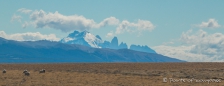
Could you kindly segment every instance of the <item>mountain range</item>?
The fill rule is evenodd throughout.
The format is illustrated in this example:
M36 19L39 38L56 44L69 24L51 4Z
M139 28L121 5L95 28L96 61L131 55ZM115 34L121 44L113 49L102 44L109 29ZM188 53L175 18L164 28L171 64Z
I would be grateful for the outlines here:
M144 52L151 53L156 53L156 52L147 46L146 45L144 46L136 45L132 44L129 48L128 47L126 43L122 42L119 45L118 40L118 39L119 38L115 37L110 41L112 42L102 40L100 36L98 35L96 35L96 36L87 31L80 32L78 31L73 31L75 32L71 33L66 37L60 40L62 41L59 42L69 44L77 44L86 46L96 48L102 48L117 49L130 49L132 50Z
M65 63L74 62L184 62L184 61L173 58L172 58L155 53L150 53L137 51L123 48L121 49L100 48L98 48L103 46L101 45L95 45L98 43L106 44L100 40L97 40L101 37L95 36L98 39L94 41L88 38L83 38L83 40L89 40L88 42L84 41L77 40L75 41L68 41L72 39L63 40L67 42L67 43L71 42L81 43L79 44L74 44L68 44L59 42L43 40L37 41L21 41L9 40L2 38L0 38L0 63L62 63L67 62ZM86 46L80 44L88 44L90 45L91 46L95 46L95 48L90 47ZM74 34L69 34L72 35L76 35ZM81 38L79 39L82 39L82 35ZM111 42L110 45L111 47Z

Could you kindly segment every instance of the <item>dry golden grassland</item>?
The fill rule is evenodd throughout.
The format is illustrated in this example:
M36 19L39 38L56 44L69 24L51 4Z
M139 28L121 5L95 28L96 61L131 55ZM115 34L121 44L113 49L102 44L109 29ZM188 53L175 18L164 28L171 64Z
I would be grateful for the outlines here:
M73 63L75 64L69 63L71 64L0 64L0 70L6 69L7 73L3 74L1 71L0 75L0 86L193 86L224 86L224 63ZM26 68L30 72L30 76L26 76L22 73ZM39 74L39 70L46 69L46 73ZM166 78L166 82L162 81ZM211 80L218 80L212 82ZM177 81L171 81L175 79ZM196 81L197 80L202 80L200 81Z

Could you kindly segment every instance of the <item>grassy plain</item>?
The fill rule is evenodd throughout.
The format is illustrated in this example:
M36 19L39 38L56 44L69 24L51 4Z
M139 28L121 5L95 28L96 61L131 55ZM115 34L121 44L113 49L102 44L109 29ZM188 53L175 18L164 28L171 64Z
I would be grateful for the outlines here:
M224 63L69 63L65 64L0 64L0 70L7 69L7 74L0 73L0 86L193 86L224 86ZM25 68L30 72L30 76L26 76L22 73ZM208 84L208 81L204 81L200 82L195 80L211 80L209 79L218 80L218 82L210 81ZM46 73L39 74L39 70L46 69ZM166 78L166 82L162 81ZM175 80L175 82L170 79ZM187 81L192 80L194 81Z

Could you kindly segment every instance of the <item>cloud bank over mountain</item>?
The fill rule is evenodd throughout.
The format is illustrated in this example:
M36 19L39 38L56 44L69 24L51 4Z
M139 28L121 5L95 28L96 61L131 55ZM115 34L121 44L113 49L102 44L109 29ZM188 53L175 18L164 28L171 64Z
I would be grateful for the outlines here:
M60 13L57 11L53 13L52 12L48 12L48 13L43 10L37 10L33 11L25 8L20 8L22 9L18 9L18 12L26 14L29 16L30 21L24 21L23 25L21 25L25 28L28 26L33 26L36 28L46 28L46 27L55 29L60 30L64 32L67 32L76 30L83 31L87 30L87 31L91 29L104 27L107 26L115 26L117 27L115 33L111 33L113 34L120 34L126 32L134 32L139 31L137 32L146 31L151 31L156 27L150 21L146 20L142 20L140 19L136 22L132 22L125 20L120 20L115 17L110 17L106 18L100 22L98 23L93 20L94 19L89 19L81 15L64 15ZM13 21L15 19L19 20L21 17L18 15L12 17ZM112 32L108 32L110 33Z
M209 34L203 30L199 29L196 33L193 33L193 30L188 30L187 32L183 32L180 38L180 40L182 44L182 46L172 46L162 45L154 47L153 47L156 51L156 52L161 54L164 55L177 58L183 60L194 62L223 62L224 60L224 53L223 55L224 49L224 34L220 33Z
M218 22L218 21L213 18L211 18L206 22L203 21L201 24L197 24L195 29L199 29L199 30L194 31L194 29L191 29L182 33L177 42L179 42L182 44L179 46L172 46L163 44L163 45L158 46L154 46L153 49L155 49L157 53L168 56L183 60L193 62L223 62L224 60L224 54L221 52L224 52L224 34L220 33L221 32L210 33L205 30L214 29L212 30L216 29L221 28L221 26ZM169 43L173 43L175 42L171 42Z
M50 34L48 35L42 34L39 32L30 32L22 33L8 34L3 31L0 31L0 37L7 39L21 41L32 41L43 40L58 41L61 39L59 38L57 38L55 34Z

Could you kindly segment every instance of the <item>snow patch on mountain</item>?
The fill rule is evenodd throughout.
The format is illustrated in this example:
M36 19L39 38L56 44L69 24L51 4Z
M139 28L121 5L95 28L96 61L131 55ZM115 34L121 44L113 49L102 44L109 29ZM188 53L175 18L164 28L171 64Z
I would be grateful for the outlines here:
M70 34L66 37L61 40L60 42L70 44L78 44L88 46L95 48L102 48L98 45L104 42L100 39L101 38L95 36L95 35L92 34L87 31L80 32L76 31L74 31L74 32Z
M92 47L96 48L100 48L102 47L98 46L101 42L102 43L104 42L102 40L98 38L94 35L90 33L86 33L85 37L84 38L87 43Z

